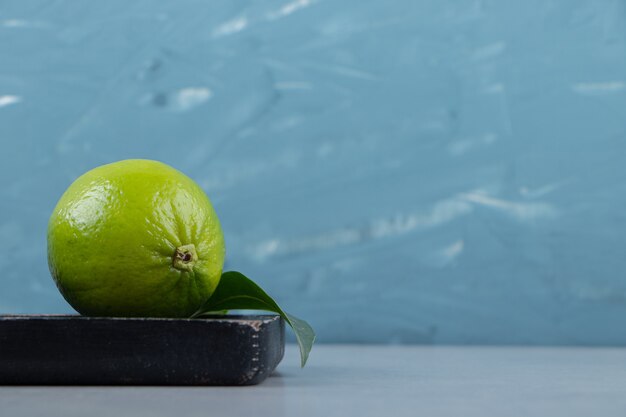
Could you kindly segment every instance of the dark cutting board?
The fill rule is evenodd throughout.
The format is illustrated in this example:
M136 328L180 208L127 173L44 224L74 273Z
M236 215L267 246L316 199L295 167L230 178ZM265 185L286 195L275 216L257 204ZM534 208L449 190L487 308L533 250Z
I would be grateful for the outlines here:
M0 315L0 385L7 385L197 385L251 385L261 383L276 367L284 355L284 321L276 315L232 315L195 319L121 318L92 318L73 315Z

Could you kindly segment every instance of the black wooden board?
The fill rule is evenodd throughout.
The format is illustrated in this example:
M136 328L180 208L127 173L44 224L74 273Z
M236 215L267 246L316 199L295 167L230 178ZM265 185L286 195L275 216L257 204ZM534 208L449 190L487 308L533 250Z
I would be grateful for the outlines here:
M241 385L259 384L273 371L283 357L285 333L284 321L276 315L232 315L195 319L121 318L92 318L73 315L0 315L0 385Z

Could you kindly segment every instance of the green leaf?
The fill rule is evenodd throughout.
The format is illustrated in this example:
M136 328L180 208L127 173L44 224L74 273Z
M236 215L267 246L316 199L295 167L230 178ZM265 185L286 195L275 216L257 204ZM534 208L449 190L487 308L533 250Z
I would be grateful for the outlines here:
M315 332L307 322L289 314L283 311L277 303L259 286L240 272L229 271L223 273L217 288L209 299L192 317L197 317L218 311L237 309L262 310L278 313L291 327L295 334L300 350L301 364L304 368L315 339Z

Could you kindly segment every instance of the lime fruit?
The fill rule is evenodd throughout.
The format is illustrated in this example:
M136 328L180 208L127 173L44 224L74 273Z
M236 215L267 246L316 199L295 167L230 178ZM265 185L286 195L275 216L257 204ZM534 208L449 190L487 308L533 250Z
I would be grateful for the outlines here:
M95 168L81 176L66 190L53 211L48 226L48 262L51 273L62 295L79 313L90 316L137 317L188 317L198 310L214 291L220 279L225 255L224 239L217 216L207 196L195 182L177 170L160 162L148 160L125 160Z

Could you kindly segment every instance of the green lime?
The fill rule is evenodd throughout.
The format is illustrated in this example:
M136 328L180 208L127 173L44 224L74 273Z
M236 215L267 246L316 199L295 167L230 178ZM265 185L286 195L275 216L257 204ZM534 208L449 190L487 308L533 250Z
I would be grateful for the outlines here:
M125 160L95 168L80 177L65 191L54 210L48 224L48 260L51 273L64 298L81 314L92 316L166 317L189 317L212 295L220 279L225 255L224 240L219 221L207 196L195 182L180 172L161 162L146 160Z

